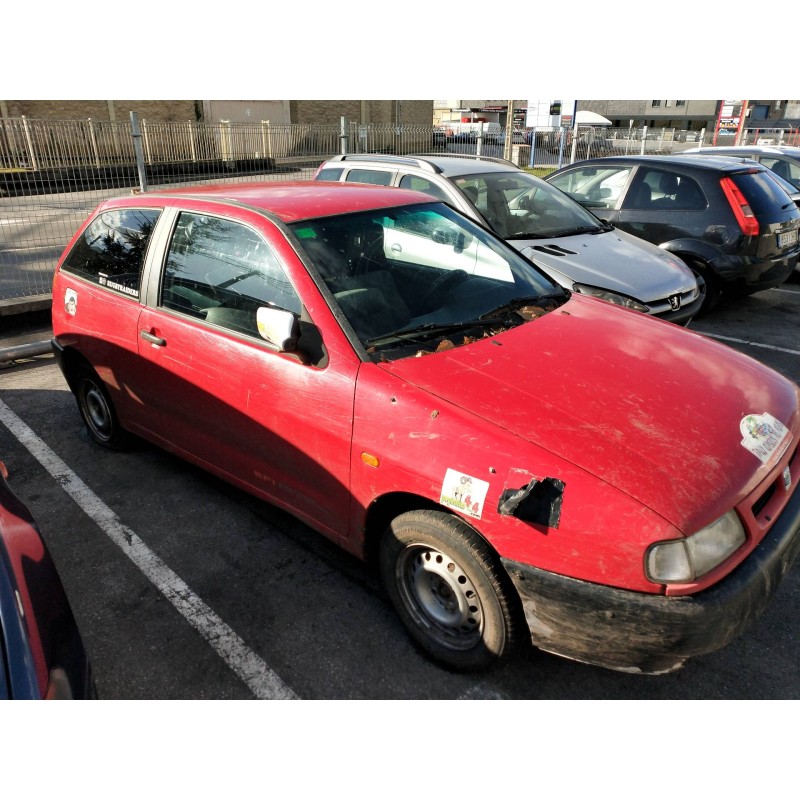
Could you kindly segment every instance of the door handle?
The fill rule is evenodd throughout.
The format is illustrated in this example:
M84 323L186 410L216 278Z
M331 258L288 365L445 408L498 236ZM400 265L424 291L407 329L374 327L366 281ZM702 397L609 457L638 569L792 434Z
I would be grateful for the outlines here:
M162 347L166 345L166 339L156 336L144 330L140 330L140 337L147 341L155 346Z

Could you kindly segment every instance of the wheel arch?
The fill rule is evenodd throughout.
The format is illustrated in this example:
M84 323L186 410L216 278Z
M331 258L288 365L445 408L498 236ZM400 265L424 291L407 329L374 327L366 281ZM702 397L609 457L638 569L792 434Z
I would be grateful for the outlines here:
M65 346L58 344L54 339L53 348L57 357L57 361L63 375L71 391L75 393L75 382L78 371L82 368L94 369L90 361L78 350L71 346Z
M499 560L499 555L490 541L473 525L466 519L452 512L452 510L430 499L418 494L403 492L391 492L376 498L367 509L364 524L364 533L362 549L365 560L373 567L377 564L377 556L381 536L391 521L403 513L420 510L427 510L438 511L457 518L473 530L495 554Z
M702 265L706 265L716 273L718 263L726 260L726 256L712 245L701 240L691 239L677 239L658 245L663 249L686 261L693 261Z

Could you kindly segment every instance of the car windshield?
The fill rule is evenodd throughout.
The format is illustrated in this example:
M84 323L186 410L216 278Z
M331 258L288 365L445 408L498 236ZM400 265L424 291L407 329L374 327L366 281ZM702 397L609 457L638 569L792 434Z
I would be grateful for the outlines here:
M332 294L336 304L357 337L374 360L392 359L468 343L537 318L566 300L569 295L504 242L444 204L430 203L297 222L291 225L301 247Z
M521 170L454 177L453 181L464 193L496 233L504 239L520 239L553 238L587 232L602 232L608 229L597 218L560 190Z

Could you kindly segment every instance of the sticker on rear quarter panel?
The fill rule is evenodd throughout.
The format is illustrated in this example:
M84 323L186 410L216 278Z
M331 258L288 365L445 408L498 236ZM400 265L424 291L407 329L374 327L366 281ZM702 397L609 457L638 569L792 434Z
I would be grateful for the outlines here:
M764 463L768 461L790 434L789 429L768 413L746 415L740 423L740 429L743 437L741 445L754 454Z
M443 505L460 511L469 516L479 519L481 518L484 503L489 487L489 483L454 470L448 468L443 482L440 501Z

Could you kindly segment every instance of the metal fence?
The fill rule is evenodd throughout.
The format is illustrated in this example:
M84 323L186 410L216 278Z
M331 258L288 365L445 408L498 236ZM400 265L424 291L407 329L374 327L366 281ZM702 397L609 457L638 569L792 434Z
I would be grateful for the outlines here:
M543 128L514 131L511 143L504 134L490 136L481 130L448 134L447 128L421 125L362 125L342 119L339 125L204 123L188 122L154 123L132 116L130 122L33 120L25 118L0 119L0 314L48 301L55 262L76 229L98 203L116 194L223 181L310 179L321 162L337 153L468 153L509 158L519 166L548 171L578 159L621 153L671 153L703 143L703 133L660 129L606 129L580 126L577 130ZM782 133L768 136L778 143L794 143ZM769 132L761 131L757 136L764 141Z

